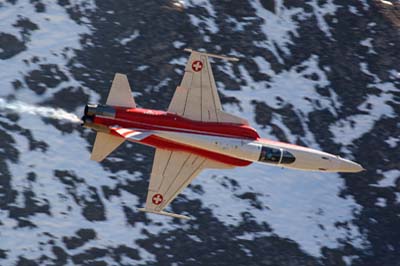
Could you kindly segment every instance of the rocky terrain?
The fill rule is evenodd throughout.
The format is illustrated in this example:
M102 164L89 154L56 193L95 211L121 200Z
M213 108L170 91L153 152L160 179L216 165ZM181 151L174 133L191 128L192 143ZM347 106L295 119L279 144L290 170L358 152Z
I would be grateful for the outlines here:
M0 5L0 265L361 265L400 265L400 64L399 7L397 1L291 0L251 0L235 1L197 0L117 1L73 0L5 0ZM361 163L368 171L357 174L311 173L256 165L227 171L207 170L170 205L171 211L192 216L193 220L185 221L141 213L135 209L144 205L154 149L132 144L123 145L101 164L88 160L95 133L82 128L77 120L87 102L105 102L114 72L127 73L137 103L142 107L165 110L182 75L187 56L182 48L190 48L239 57L238 63L213 60L213 68L224 109L249 120L263 137L295 143L337 154Z

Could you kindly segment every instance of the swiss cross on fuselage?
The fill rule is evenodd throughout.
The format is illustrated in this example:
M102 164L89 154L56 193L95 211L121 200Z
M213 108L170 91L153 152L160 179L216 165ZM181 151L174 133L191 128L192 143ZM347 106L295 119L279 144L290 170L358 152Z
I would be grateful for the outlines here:
M203 67L203 63L201 61L197 60L198 61L194 61L192 64L192 70L196 72L197 72L201 71Z
M155 194L154 196L153 194L152 200L153 204L157 205L161 204L161 203L163 200L163 196L160 194Z

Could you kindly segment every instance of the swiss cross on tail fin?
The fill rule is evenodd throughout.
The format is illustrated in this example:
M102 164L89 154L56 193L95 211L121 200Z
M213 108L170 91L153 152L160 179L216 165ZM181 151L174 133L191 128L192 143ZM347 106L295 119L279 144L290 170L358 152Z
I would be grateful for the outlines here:
M181 84L177 88L169 106L168 111L185 117L194 120L206 122L216 122L242 124L249 124L246 120L227 113L223 111L209 60L209 57L217 58L232 61L238 61L238 58L229 57L194 51L190 49L185 49L185 51L190 52L190 57L186 65L184 75Z

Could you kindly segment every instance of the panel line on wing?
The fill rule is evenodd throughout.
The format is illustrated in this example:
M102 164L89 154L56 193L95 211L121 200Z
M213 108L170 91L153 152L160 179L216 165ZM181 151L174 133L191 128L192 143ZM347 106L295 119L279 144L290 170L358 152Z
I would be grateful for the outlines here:
M171 159L173 153L174 152L170 151L168 159L166 164L165 165L164 170L163 168L161 182L159 182L159 185L156 191L159 191L162 186L163 183L165 178L164 179L165 173L165 172Z
M185 187L187 186L187 182L192 179L193 175L195 175L198 171L202 169L204 164L207 160L205 157L203 160L197 168L195 168L185 181L176 189L172 195L175 195L181 190ZM171 202L174 198L175 197L171 197L168 201L163 204L162 207L163 208ZM197 157L196 160L200 158L201 157Z
M181 173L187 162L191 156L193 154L188 154L187 158L184 161L184 162L179 169L175 175L175 176L172 180L168 181L170 182L168 186L163 193L165 196L169 194L168 193L171 187L177 180L180 176ZM166 204L162 204L155 208L156 210L160 210L163 209ZM163 179L162 183L164 181L164 177Z
M215 113L217 121L219 122L219 119L218 114L219 108L217 106L216 102L216 98L215 93L219 94L218 93L216 88L216 90L214 90L213 85L212 79L213 80L215 79L211 78L212 76L213 78L213 73L212 73L210 64L208 60L207 61L207 71L209 74L210 78L209 79L210 90L213 100L213 104L215 109L214 109L216 113Z
M191 154L189 154L182 165L179 170L175 176L173 180L169 185L165 191L165 193L167 193L172 185L176 180L179 176L182 170L185 166L187 161L188 161L191 156Z
M178 172L175 176L174 178L169 184L167 188L164 193L164 195L168 195L169 192L171 188L175 183L181 174L184 167L187 167L186 164L191 157L194 156L195 156L195 158L194 163L199 158L198 156L193 154L189 154L185 161L182 165ZM160 205L158 209L160 210L164 208L168 203L163 203L165 204ZM174 198L173 196L172 198ZM193 166L193 163L192 164Z
M194 76L193 72L191 76L190 86L186 88L187 91L186 96L185 103L182 115L185 115L187 106L187 102L189 98L189 94L191 90L190 89L192 85Z

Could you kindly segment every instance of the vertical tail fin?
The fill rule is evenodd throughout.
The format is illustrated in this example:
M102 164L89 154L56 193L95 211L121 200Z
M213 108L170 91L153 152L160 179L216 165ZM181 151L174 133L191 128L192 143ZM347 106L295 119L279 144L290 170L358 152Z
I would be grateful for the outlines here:
M112 106L117 106L129 108L136 108L136 105L134 99L132 95L130 86L126 75L118 73L116 73L108 96L106 104Z

